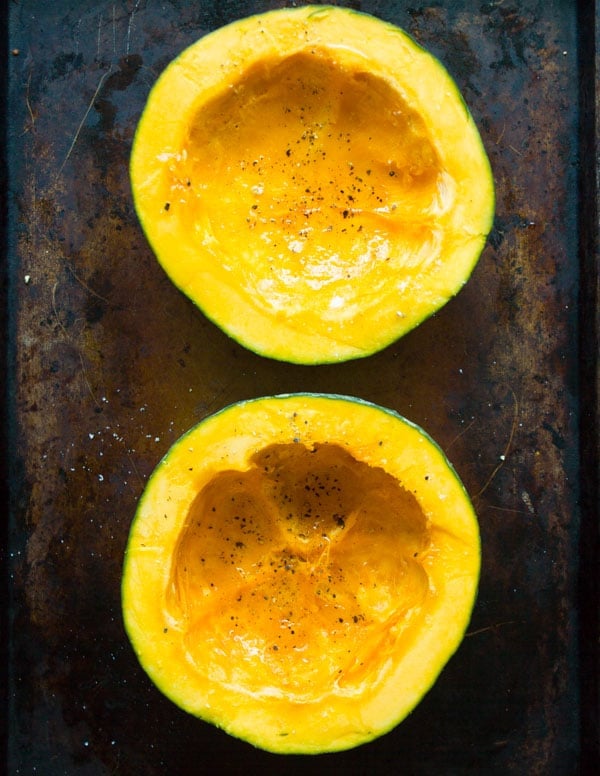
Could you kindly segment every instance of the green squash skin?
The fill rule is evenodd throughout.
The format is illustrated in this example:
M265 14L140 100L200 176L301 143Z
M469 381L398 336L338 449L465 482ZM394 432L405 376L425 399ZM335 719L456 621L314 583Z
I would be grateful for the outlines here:
M472 599L469 611L465 613L465 625L453 644L448 647L445 660L436 667L436 672L427 685L422 687L420 696L407 712L392 720L387 727L377 729L353 743L324 742L316 748L299 747L293 743L288 747L284 738L275 744L267 743L259 730L240 732L218 716L212 717L209 712L200 714L182 705L172 693L168 682L164 681L153 671L153 667L144 663L136 646L127 609L127 596L129 565L129 541L124 554L124 569L121 588L125 629L141 665L158 690L182 709L202 721L212 725L258 749L281 755L292 754L314 755L339 752L361 746L390 733L406 718L429 692L460 645L467 629L477 597L477 589ZM369 408L388 415L419 433L441 458L465 496L465 503L470 505L474 521L476 518L467 491L453 466L439 445L421 427L392 410L363 399L342 394L302 392L263 397L233 403L206 417L182 435L162 458L148 480L131 526L131 533L133 533L152 480L160 475L161 468L169 459L171 452L180 445L184 445L193 432L206 422L211 422L219 416L225 415L232 409L242 405L247 407L265 401L309 400L314 399L346 402ZM481 557L481 542L478 534L477 554Z
M382 34L386 32L398 34L405 42L409 41L416 51L423 53L445 73L452 85L454 95L463 107L468 122L474 129L474 140L478 145L482 158L487 164L486 176L489 183L489 219L482 231L478 248L473 250L473 258L469 270L463 274L460 285L451 292L434 308L426 310L422 316L402 326L388 327L382 339L367 346L361 345L349 349L339 345L337 349L343 352L315 357L291 348L282 352L281 348L272 349L269 342L253 342L251 336L233 330L233 326L218 313L214 313L186 289L184 282L179 282L172 277L167 262L163 261L160 251L155 251L157 259L170 279L180 292L189 298L202 315L234 342L262 357L276 361L304 365L336 364L367 358L383 350L408 334L438 312L461 291L470 279L484 250L488 236L493 226L496 203L493 173L483 140L477 129L470 110L460 89L439 58L434 55L414 39L409 33L393 24L361 11L328 5L295 9L308 13L307 20L317 21L331 13L344 14L355 18L376 19L381 26ZM132 197L143 230L149 243L153 247L151 223L140 208L137 188L132 185ZM290 13L290 9L278 9L252 15L246 19L261 18L267 25L269 19L285 13ZM136 149L147 117L145 109L137 126L133 141L131 159L136 155ZM186 48L165 68L159 79L163 79L168 72L186 53ZM206 38L218 34L220 29L207 33ZM227 26L232 27L240 22L234 21ZM133 177L130 164L130 182ZM360 320L355 326L360 329Z

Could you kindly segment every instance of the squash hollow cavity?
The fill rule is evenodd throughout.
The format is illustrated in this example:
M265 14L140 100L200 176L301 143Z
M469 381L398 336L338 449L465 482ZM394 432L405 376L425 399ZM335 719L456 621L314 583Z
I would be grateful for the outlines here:
M417 276L439 260L444 239L443 215L453 206L455 182L442 165L423 119L396 88L381 76L362 67L340 66L334 49L314 46L309 50L253 63L232 83L190 113L179 152L170 159L164 177L164 197L169 219L179 219L186 234L193 236L199 252L213 256L212 272L225 275L235 269L237 289L251 305L273 314L283 313L288 320L296 314L309 326L318 328L318 321L352 319L359 309L377 305L392 291L412 284ZM235 252L231 250L232 235L236 236Z
M359 461L336 444L274 444L254 454L247 471L221 470L202 488L189 508L187 519L173 551L167 603L171 617L183 631L186 651L199 674L247 695L285 697L289 701L313 702L329 695L351 696L373 692L389 667L407 645L422 616L424 604L437 595L426 569L433 542L428 522L414 495L384 470Z

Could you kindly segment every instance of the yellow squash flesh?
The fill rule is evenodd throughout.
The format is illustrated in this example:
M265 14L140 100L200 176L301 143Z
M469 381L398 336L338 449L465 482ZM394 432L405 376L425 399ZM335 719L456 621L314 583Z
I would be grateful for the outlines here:
M137 130L131 160L131 180L137 212L149 241L169 277L220 328L251 350L276 359L302 363L336 362L366 356L388 345L444 305L465 284L480 255L493 220L494 192L489 163L476 127L456 85L441 64L401 30L373 17L339 7L307 7L280 10L240 20L199 40L172 62L153 87Z
M317 753L351 748L379 736L400 722L422 698L460 643L470 617L478 583L480 550L477 520L461 481L437 445L419 428L390 411L351 397L294 393L235 404L201 422L174 445L152 475L140 501L127 546L122 588L125 627L143 668L159 688L180 707L261 748L280 753Z

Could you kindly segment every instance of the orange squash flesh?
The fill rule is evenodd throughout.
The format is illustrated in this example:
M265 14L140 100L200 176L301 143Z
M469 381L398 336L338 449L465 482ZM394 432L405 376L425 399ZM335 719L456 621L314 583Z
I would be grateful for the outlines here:
M348 397L300 394L261 399L232 406L201 423L173 446L148 483L131 530L123 578L123 607L126 627L140 661L158 687L179 706L262 748L273 751L314 753L350 748L380 735L403 719L424 695L459 644L471 614L479 573L479 539L476 517L458 477L437 446L421 430L388 410Z
M156 255L173 282L227 333L253 351L276 359L302 363L336 362L370 355L409 331L453 297L467 280L483 248L493 219L494 195L490 166L477 130L454 82L439 62L402 31L375 18L343 9L311 6L277 11L241 20L197 41L169 66L153 88L137 130L131 160L131 180L138 215Z

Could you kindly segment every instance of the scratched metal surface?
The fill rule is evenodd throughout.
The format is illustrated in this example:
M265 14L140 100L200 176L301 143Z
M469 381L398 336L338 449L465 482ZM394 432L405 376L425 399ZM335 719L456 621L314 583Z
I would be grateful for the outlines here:
M168 281L151 254L133 212L127 170L132 135L150 87L169 59L204 33L248 13L281 6L284 2L224 2L61 0L10 2L8 122L10 181L8 204L10 475L8 665L8 773L59 774L317 773L335 768L351 774L575 774L583 750L578 591L582 464L578 455L581 394L577 353L580 315L578 237L583 218L578 196L578 153L586 131L580 132L579 60L583 60L576 3L555 0L340 3L398 22L441 58L456 79L480 127L493 166L497 189L497 218L489 243L469 284L449 305L407 337L367 360L338 366L302 367L271 362L245 351L209 323ZM395 409L427 429L448 453L477 505L483 540L483 569L479 599L464 644L420 706L392 733L359 749L333 756L280 758L260 752L184 714L158 693L138 666L122 628L119 589L123 552L136 502L153 467L181 433L209 413L241 398L301 390L350 393Z

